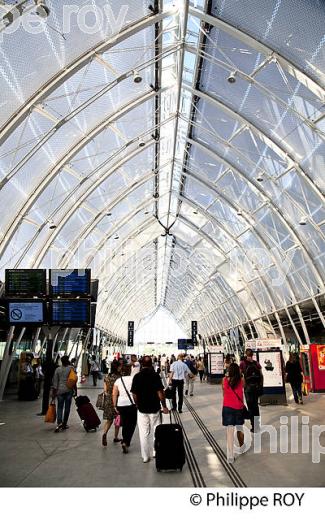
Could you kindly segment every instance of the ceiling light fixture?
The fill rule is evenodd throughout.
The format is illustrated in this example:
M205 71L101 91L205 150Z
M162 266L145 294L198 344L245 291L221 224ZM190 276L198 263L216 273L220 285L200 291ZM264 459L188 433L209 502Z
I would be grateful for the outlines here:
M134 72L133 70L133 79L134 83L139 84L142 82L142 77L139 72L135 70Z
M44 0L36 0L36 14L40 17L44 19L46 19L50 14L50 10L48 6L46 4Z
M230 84L234 84L236 81L236 71L232 71L234 72L231 72L227 78L227 80Z
M57 225L53 222L55 221L51 220L47 223L49 224L49 229L52 230L57 228Z

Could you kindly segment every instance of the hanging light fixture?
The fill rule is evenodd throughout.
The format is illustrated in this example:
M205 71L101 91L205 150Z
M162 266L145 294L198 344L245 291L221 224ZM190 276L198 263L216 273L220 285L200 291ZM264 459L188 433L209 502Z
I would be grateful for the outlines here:
M135 70L134 72L133 70L133 79L134 83L139 84L142 82L142 77L139 72Z
M232 71L234 72L231 72L227 78L227 80L230 84L234 84L236 81L236 71Z
M49 224L49 229L52 230L56 229L57 227L57 225L53 222L55 221L51 220L47 223Z
M45 1L43 0L37 0L35 1L36 5L36 11L35 11L38 16L44 19L46 19L50 14L50 10Z

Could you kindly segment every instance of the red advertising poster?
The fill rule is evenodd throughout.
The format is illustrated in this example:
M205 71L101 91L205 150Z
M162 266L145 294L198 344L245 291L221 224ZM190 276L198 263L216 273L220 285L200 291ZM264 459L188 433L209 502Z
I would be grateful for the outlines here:
M320 370L325 370L325 345L317 345L317 350L318 368Z

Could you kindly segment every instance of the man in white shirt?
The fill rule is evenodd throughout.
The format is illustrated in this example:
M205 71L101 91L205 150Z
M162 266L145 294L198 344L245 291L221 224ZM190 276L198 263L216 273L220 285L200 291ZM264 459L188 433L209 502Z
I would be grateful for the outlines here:
M131 377L132 377L139 372L140 372L140 364L138 360L136 355L131 355Z
M188 366L184 363L183 358L183 354L179 354L177 360L171 365L170 370L169 382L172 386L173 391L172 404L172 409L176 411L176 389L178 393L178 409L179 413L182 413L183 397L184 381L187 375L190 378L194 377Z

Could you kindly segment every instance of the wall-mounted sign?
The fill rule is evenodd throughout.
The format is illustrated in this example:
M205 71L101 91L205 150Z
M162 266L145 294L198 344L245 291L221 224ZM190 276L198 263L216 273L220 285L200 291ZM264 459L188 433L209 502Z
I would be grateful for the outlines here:
M265 339L259 339L247 340L245 343L245 348L250 348L254 350L268 349L273 348L281 348L282 344L282 342L281 338L267 338Z

